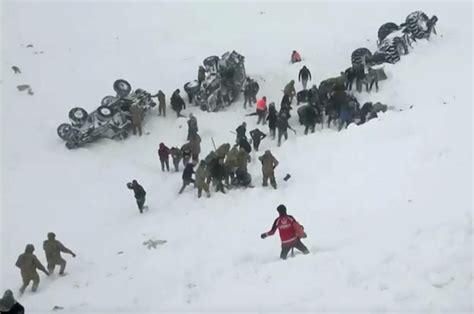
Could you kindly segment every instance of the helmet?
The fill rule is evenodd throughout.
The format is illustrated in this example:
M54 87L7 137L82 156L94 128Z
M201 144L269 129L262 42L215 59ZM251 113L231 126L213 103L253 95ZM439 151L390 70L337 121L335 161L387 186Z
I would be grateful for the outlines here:
M286 206L282 204L277 207L277 211L278 211L280 215L285 214L286 214Z

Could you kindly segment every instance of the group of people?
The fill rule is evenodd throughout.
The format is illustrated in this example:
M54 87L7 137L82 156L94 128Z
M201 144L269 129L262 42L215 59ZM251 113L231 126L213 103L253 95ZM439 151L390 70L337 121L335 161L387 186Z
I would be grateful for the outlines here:
M66 275L65 274L66 261L62 258L61 253L66 253L76 257L75 253L63 245L60 241L56 240L56 234L50 231L47 235L47 239L43 243L43 249L45 253L47 263L47 267L46 269L34 254L35 248L33 244L27 244L24 253L19 256L15 265L20 269L20 271L23 283L20 289L20 293L23 294L28 285L32 282L32 291L35 292L39 286L40 280L38 270L39 270L48 276L52 275L56 266L60 266L59 273L60 276Z

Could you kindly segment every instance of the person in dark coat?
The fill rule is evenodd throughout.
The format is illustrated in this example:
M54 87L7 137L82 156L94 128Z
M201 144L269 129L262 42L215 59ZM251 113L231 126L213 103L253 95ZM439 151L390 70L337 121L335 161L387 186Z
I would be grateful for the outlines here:
M196 118L191 112L189 115L189 120L187 121L188 127L188 133L187 140L189 141L197 134L198 130L198 123Z
M195 183L195 181L192 177L192 176L195 172L194 171L194 164L192 163L188 163L183 171L182 177L183 183L183 184L179 192L180 195L183 192L187 185L192 184L190 183Z
M127 183L128 190L129 189L134 191L134 195L136 199L137 205L140 213L143 213L144 206L146 198L146 193L143 187L135 180L134 179L131 183Z
M275 105L273 101L271 104L270 102L267 118L268 124L270 132L270 134L272 137L272 139L275 139L276 131L276 123L278 114Z
M241 139L245 139L247 138L246 133L246 126L247 126L246 122L244 122L236 128L236 143L239 144L240 144Z
M284 109L288 109L288 111L292 109L291 107L291 103L290 96L285 94L285 96L284 94L281 101L280 110Z
M205 79L205 70L203 66L199 66L198 73L198 82L200 86L201 84Z
M185 116L181 115L181 111L184 109L186 109L185 103L181 96L180 95L180 91L178 88L172 95L170 101L172 109L177 112L177 117L183 117Z
M250 132L250 135L252 139L253 145L254 150L257 151L259 151L258 150L261 140L265 138L267 136L257 128Z
M333 92L330 98L330 102L333 107L335 111L339 113L339 132L345 124L346 129L348 125L352 120L351 111L349 107L349 97L343 89L338 89Z
M288 138L288 128L292 130L296 135L296 131L290 126L288 122L288 117L287 119L286 115L280 113L277 120L276 124L278 131L278 144L276 145L280 146L282 137L286 138L284 139L287 140Z
M26 313L24 308L20 303L16 301L11 290L6 290L3 296L0 300L0 313L5 314L22 314Z
M181 160L183 156L183 152L179 148L175 147L173 147L170 149L170 153L172 157L173 163L175 169L175 173L179 171L179 163Z
M209 161L210 178L212 178L212 182L215 187L215 191L217 192L221 191L224 195L225 194L224 185L223 181L225 180L227 175L224 163L224 160L221 158L214 158Z
M164 143L160 143L158 151L158 153L161 165L162 171L164 172L166 166L166 170L169 171L169 160L170 150Z
M305 91L307 85L308 79L310 80L312 79L311 74L309 70L306 66L303 66L303 67L299 72L298 80L302 82L303 88Z

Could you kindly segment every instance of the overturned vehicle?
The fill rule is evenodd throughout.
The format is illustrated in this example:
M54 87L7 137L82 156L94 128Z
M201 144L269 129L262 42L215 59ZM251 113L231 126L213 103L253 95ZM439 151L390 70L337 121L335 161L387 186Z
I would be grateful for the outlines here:
M127 138L132 125L132 117L130 111L131 106L137 106L142 110L144 114L157 105L151 98L151 94L141 89L137 89L132 92L131 85L125 80L119 79L114 82L113 87L117 96L106 96L102 99L101 104L95 111L88 113L85 109L78 107L72 108L69 112L70 123L63 123L57 128L57 132L60 138L66 142L66 147L70 149L76 148L95 141L101 138L119 139L123 139Z
M221 58L214 56L207 57L203 62L204 77L202 79L189 82L184 85L184 89L188 95L189 101L193 102L203 110L213 112L218 111L234 102L241 92L246 78L244 62L244 56L234 51L223 54Z

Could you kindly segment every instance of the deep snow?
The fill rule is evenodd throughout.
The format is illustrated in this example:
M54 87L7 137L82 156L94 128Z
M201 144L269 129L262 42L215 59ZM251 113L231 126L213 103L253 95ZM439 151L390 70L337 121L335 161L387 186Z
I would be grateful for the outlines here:
M30 312L47 313L56 305L66 308L61 313L150 312L347 312L472 312L472 95L472 5L468 3L307 3L303 4L247 3L52 3L2 2L2 161L1 272L0 289L19 289L21 279L14 263L28 242L35 244L37 256L45 263L41 244L50 230L79 255L74 260L67 255L69 275L63 278L41 276L40 290L35 295L28 291L20 300ZM143 129L150 134L120 142L107 140L70 152L56 134L56 127L67 120L67 113L74 105L94 110L104 95L112 94L112 82L118 78L126 78L134 88L144 88L153 93L162 88L167 96L197 75L197 68L205 57L234 49L246 57L247 74L260 80L261 94L279 104L283 87L305 63L313 73L313 83L336 75L350 65L350 53L359 46L375 50L377 28L386 21L402 22L409 13L418 9L439 17L437 37L417 43L411 53L394 66L385 65L389 79L380 84L380 93L361 94L359 100L381 101L397 108L360 127L352 126L341 132L325 129L304 137L294 112L290 122L299 132L277 149L275 141L263 140L261 151L270 148L281 164L277 169L279 190L262 189L260 166L254 161L249 166L256 188L212 195L212 199L198 199L191 187L178 197L181 175L161 172L156 151L160 142L182 146L186 137L186 119L176 119L168 107L168 118L152 116ZM279 262L279 236L261 240L259 234L269 229L281 202L304 225L309 237L304 241L313 254ZM256 117L246 117L240 101L224 112L206 114L193 107L185 111L197 114L204 156L212 148L211 135L217 143L234 142L233 130L244 120L253 128ZM150 211L139 216L132 193L124 185L134 177L146 187ZM150 251L141 243L149 238L169 240L166 244ZM292 49L300 50L304 63L292 65L287 63ZM35 95L17 92L16 84L31 84ZM24 73L15 76L9 67L18 65ZM293 176L287 183L280 179L288 172Z

